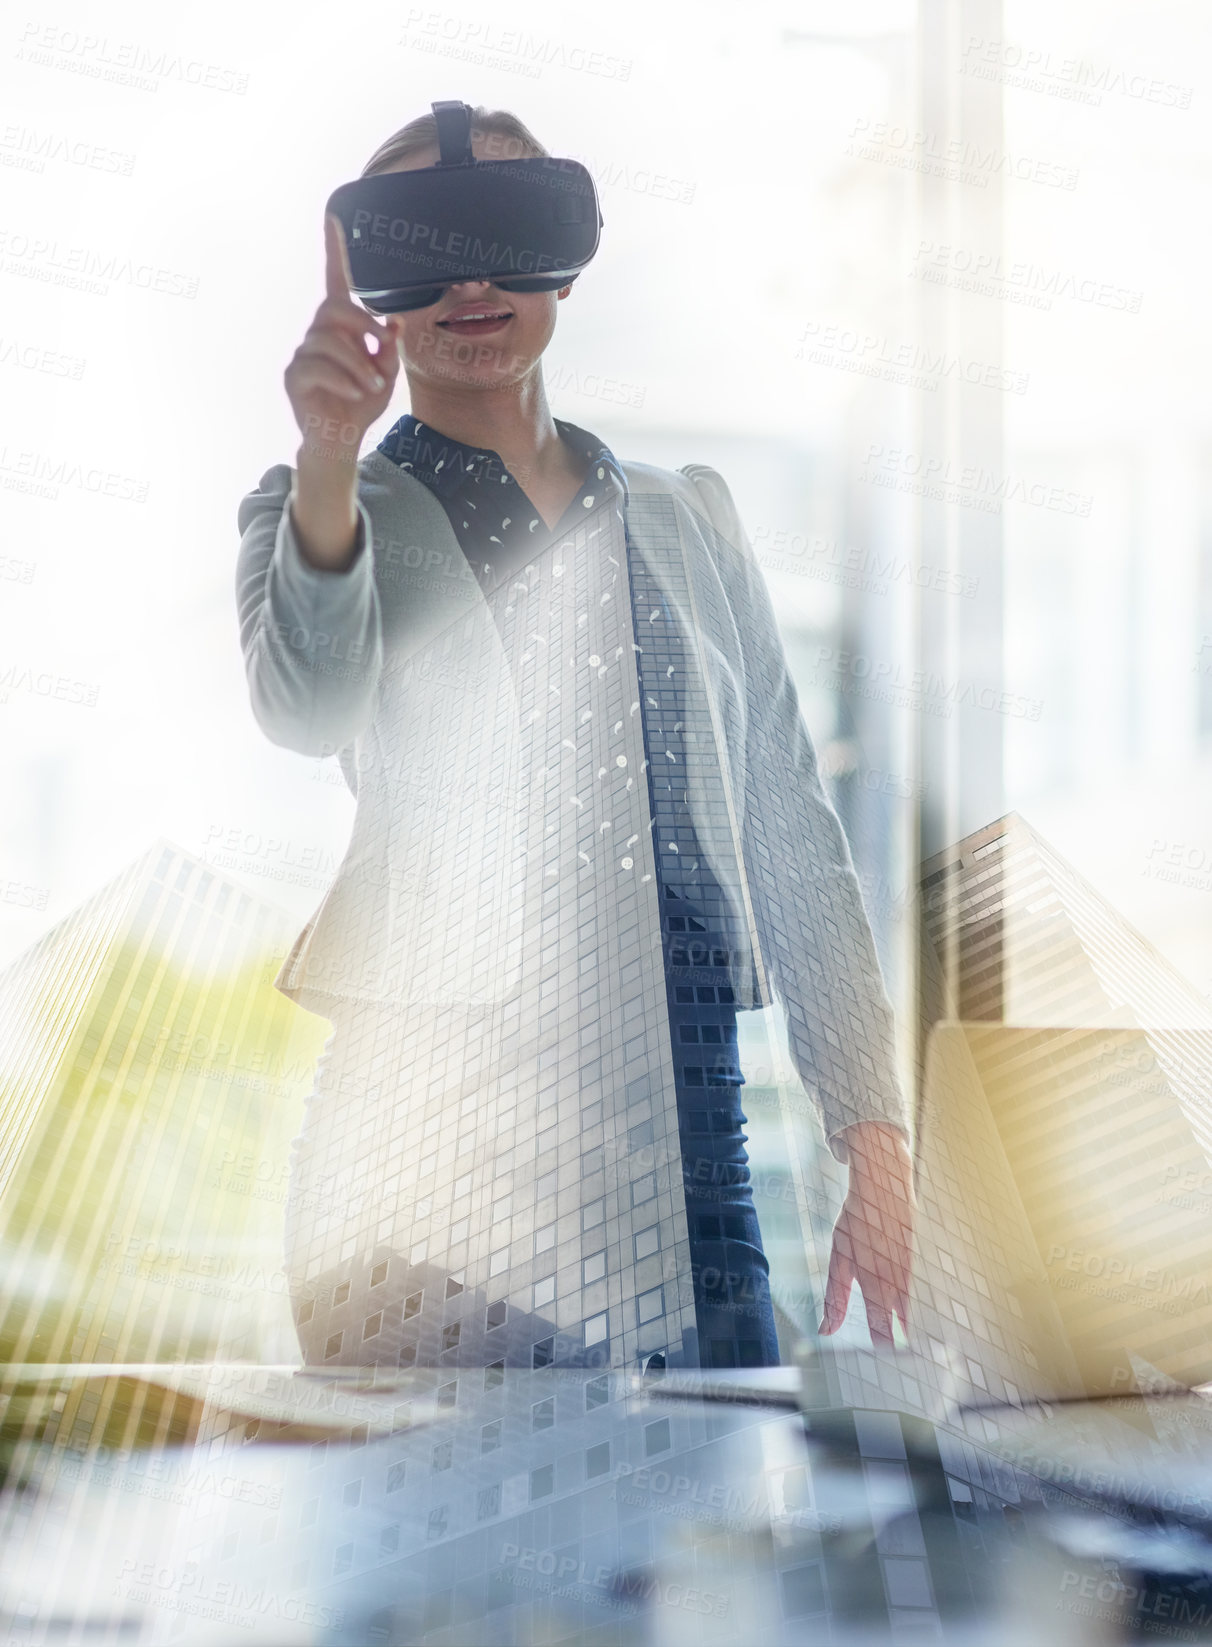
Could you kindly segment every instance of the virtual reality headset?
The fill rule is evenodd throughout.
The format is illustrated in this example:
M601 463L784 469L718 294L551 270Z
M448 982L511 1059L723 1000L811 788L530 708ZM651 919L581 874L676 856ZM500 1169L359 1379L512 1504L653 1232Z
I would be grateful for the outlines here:
M430 306L454 282L485 280L508 292L548 292L570 284L595 255L603 222L593 178L577 161L552 157L477 161L471 147L472 106L456 100L431 104L437 126L440 158L434 166L365 177L336 188L325 209L341 221L348 253L353 293L371 312L386 314Z

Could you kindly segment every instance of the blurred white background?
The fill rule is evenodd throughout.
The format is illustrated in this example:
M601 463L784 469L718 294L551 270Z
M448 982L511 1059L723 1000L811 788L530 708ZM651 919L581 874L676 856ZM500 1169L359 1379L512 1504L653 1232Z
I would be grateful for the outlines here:
M1000 344L978 363L1002 418L1003 474L1089 500L1086 515L1012 498L1003 505L1005 688L1042 705L1038 719L1003 716L1004 805L1019 810L1204 992L1212 987L1212 525L1206 251L1212 211L1212 30L1196 2L1010 4L997 30L969 29L945 75L946 97L969 107L1000 95L1006 119L998 155L964 157L957 199L1001 179L1000 261L977 292L961 284L981 248L922 226L919 190L941 140L916 115L935 25L908 3L795 3L488 7L251 8L226 2L187 14L137 4L17 9L2 26L0 421L0 693L8 799L0 825L0 963L7 962L161 835L206 856L303 921L332 879L354 810L335 767L271 747L251 720L237 639L233 590L238 500L298 445L281 375L322 294L322 204L389 133L442 97L514 110L553 153L582 158L597 177L605 224L599 255L566 302L547 362L554 413L602 434L620 457L720 468L768 572L808 719L874 891L872 912L898 996L907 988L888 935L912 865L913 714L859 701L818 665L851 634L880 635L894 667L940 667L914 655L909 579L847 589L843 568L922 553L911 500L871 484L870 445L913 451L915 421L966 360L963 334L933 377L914 339L923 290L950 283L959 320L1000 318ZM408 408L404 383L368 447Z

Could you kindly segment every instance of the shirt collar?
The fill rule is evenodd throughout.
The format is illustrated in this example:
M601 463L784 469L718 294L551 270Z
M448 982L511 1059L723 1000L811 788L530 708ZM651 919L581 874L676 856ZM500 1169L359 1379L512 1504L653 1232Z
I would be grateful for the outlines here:
M597 436L567 421L556 418L554 422L562 437L586 458L587 463L609 468L615 475L623 493L624 508L629 503L629 491L626 478L621 465L607 445ZM593 471L589 469L587 481L593 478Z
M403 416L388 432L377 449L397 465L407 469L442 496L452 496L470 480L498 479L506 471L498 453L490 449L473 447L443 434L430 425L421 423L410 413ZM555 418L554 423L562 438L590 464L610 468L620 484L625 508L629 500L629 491L622 467L609 448L599 437L565 420Z

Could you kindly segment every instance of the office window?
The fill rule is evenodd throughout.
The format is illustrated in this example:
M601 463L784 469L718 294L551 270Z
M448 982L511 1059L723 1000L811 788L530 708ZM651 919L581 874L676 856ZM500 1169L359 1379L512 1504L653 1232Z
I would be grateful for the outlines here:
M820 1566L815 1563L789 1569L779 1574L783 1616L790 1619L825 1611L826 1605L823 1579Z
M637 1316L639 1325L643 1325L664 1315L663 1287L658 1287L637 1296Z
M644 1426L645 1457L650 1457L667 1450L671 1447L671 1437L670 1420L663 1419Z
M549 1428L553 1426L555 1421L554 1412L554 1398L548 1398L533 1405L531 1409L532 1421L532 1432Z
M929 1608L932 1603L930 1587L924 1562L910 1559L887 1559L883 1564L884 1578L890 1604L895 1607L914 1607Z

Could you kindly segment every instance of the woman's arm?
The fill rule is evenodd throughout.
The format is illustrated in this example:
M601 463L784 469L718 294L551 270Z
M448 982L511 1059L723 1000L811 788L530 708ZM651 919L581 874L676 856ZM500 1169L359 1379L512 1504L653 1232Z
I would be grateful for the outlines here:
M850 1160L848 1128L871 1122L889 1125L908 1136L909 1116L896 1071L895 1025L860 887L841 822L823 785L813 744L803 719L770 595L724 480L715 470L695 464L683 470L702 497L709 520L726 546L718 560L745 654L748 791L745 799L746 858L769 978L787 1013L790 1053L806 1086L817 1094L830 1150L841 1162Z
M237 590L241 641L256 719L272 741L303 754L330 754L351 742L372 719L383 652L380 608L374 580L370 517L358 496L358 450L367 429L387 408L400 365L395 317L380 322L352 300L343 230L335 218L325 217L325 297L284 374L285 387L302 437L294 469L276 465L240 503Z
M343 571L314 566L303 553L291 509L297 497L297 471L282 463L265 472L258 487L241 501L237 515L241 536L237 567L237 595L241 641L255 719L273 742L306 755L331 754L361 733L373 717L383 653L379 601L374 581L371 522L363 503L355 499L356 525L352 559Z
M800 710L772 603L727 487L716 471L698 466L684 471L695 483L718 535L733 548L721 550L721 566L746 655L747 772L746 833L756 850L750 864L758 925L772 985L787 1011L789 1050L807 1089L817 1095L830 1151L849 1166L848 1192L834 1228L820 1333L833 1334L845 1319L854 1281L860 1286L873 1343L893 1346L893 1316L908 1332L912 1242L915 1213L908 1110L897 1075L894 1019L844 830L820 778L816 754Z

